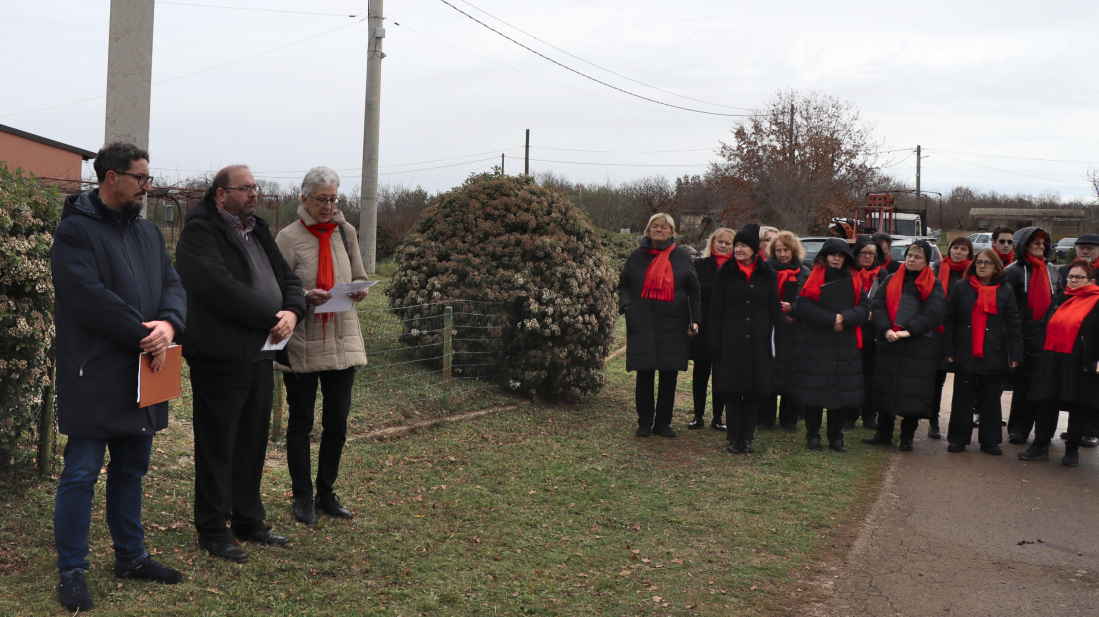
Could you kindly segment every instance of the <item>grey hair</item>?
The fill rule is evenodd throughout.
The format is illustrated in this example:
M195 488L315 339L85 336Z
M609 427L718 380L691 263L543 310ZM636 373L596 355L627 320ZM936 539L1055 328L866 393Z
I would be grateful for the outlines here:
M303 180L301 188L301 197L311 197L319 189L323 189L334 183L338 189L340 184L340 180L338 174L334 169L324 166L319 166L311 169L307 172Z

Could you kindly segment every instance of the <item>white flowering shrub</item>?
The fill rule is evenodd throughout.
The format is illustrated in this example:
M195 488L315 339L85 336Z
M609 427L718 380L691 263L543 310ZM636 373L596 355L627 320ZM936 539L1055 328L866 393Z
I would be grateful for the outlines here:
M42 403L43 389L49 382L47 355L52 347L55 334L52 313L54 294L50 269L49 252L60 216L62 196L58 190L18 171L12 173L0 160L0 469L9 465L16 459L28 459L32 449L28 447Z
M397 270L386 289L390 307L403 319L442 314L442 304L456 300L501 302L503 317L496 326L455 340L455 354L494 351L497 362L476 372L495 375L505 387L529 395L551 396L572 393L597 393L603 386L602 364L610 351L617 315L616 292L619 274L610 261L611 246L593 227L587 215L556 189L539 186L532 178L485 174L471 176L463 185L442 196L424 211L395 254ZM422 352L421 357L438 357L441 334L427 330L415 336L406 331L404 342ZM430 303L440 303L425 310L416 306Z

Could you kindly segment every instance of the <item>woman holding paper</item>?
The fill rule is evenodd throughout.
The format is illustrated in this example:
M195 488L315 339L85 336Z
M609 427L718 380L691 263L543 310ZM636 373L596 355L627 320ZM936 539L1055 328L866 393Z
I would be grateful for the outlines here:
M301 187L302 204L298 209L299 221L284 227L277 236L276 242L288 264L301 280L306 298L307 312L297 325L287 345L291 366L275 365L284 375L289 413L286 440L287 460L294 498L293 512L296 519L308 526L316 522L316 508L336 518L353 519L352 513L342 505L333 490L345 441L355 367L368 363L357 314L352 308L341 312L317 312L318 308L335 299L329 290L346 288L346 283L367 281L354 226L347 224L338 207L339 176L332 168L316 167L307 172ZM309 449L318 383L323 397L322 432L314 498ZM353 303L363 300L368 289L345 294Z

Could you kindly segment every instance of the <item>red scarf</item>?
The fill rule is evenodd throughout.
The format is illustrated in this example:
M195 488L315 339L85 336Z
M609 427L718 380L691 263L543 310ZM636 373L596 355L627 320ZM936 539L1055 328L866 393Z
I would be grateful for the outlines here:
M738 260L737 265L742 274L745 276L746 280L750 279L756 268L757 258L752 260L749 265L745 265Z
M969 280L970 287L977 293L977 298L971 310L971 330L972 356L979 358L985 357L983 351L988 315L998 313L996 299L999 284L983 286L976 275L970 275Z
M888 314L895 330L905 328L902 326L898 327L895 321L896 315L903 290L903 285L906 272L906 265L902 263L892 277L887 285L886 292L886 302ZM933 290L935 285L935 278L929 267L924 267L916 278L915 283L922 300L926 300Z
M778 291L780 300L784 299L784 287L789 282L793 282L796 284L797 277L800 272L800 268L798 269L776 270L777 275Z
M1032 321L1038 321L1043 319L1052 299L1052 294L1049 276L1044 258L1029 255L1025 253L1025 259L1032 267L1032 272L1028 288L1028 297L1027 304L1032 310Z
M648 265L642 290L641 297L654 300L670 302L674 301L674 272L669 260L670 252L676 247L673 243L665 249L661 250L650 248L642 248L645 252L656 257Z
M318 239L319 244L318 255L318 263L316 279L316 287L326 291L332 288L335 283L334 269L330 239L333 231L339 224L334 223L316 224L311 226L306 225L304 221L299 219L303 226ZM332 313L314 314L314 324L319 317L322 323L322 349L326 341L326 325Z
M993 250L999 258L1000 257L1002 262L1005 267L1013 262L1015 258L1014 252L1009 252L1007 256L1005 256L998 251Z
M732 256L732 253L726 254L712 253L712 257L715 259L718 270L723 266L725 262L729 260Z
M874 278L877 278L881 270L885 266L879 266L872 268L867 268L856 271L859 277L860 277L863 288L869 290L873 285Z
M1065 293L1068 298L1054 313L1047 326L1044 350L1071 354L1084 318L1091 312L1099 301L1099 287L1092 282L1075 289L1066 289Z
M802 288L799 295L815 301L819 301L822 286L825 280L825 267L817 263L814 267ZM850 269L852 283L854 294L854 302L853 306L857 306L861 298L863 291L862 281L856 270ZM855 327L857 346L861 350L863 346L862 327Z
M941 263L939 273L939 280L942 284L945 293L949 298L949 283L950 273L955 272L963 272L971 263L971 259L964 260L956 263L951 260L948 256L944 256Z

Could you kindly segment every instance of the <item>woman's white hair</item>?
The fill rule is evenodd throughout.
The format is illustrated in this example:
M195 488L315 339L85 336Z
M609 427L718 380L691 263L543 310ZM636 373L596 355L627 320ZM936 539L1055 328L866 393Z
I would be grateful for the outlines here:
M661 218L669 225L674 236L676 229L674 219L669 215L665 213L656 213L650 217L644 231L643 235L647 236L653 223L656 219Z
M311 169L306 173L301 186L301 197L312 197L317 190L326 188L330 185L335 184L338 190L340 183L339 175L334 169L324 166L319 166Z

